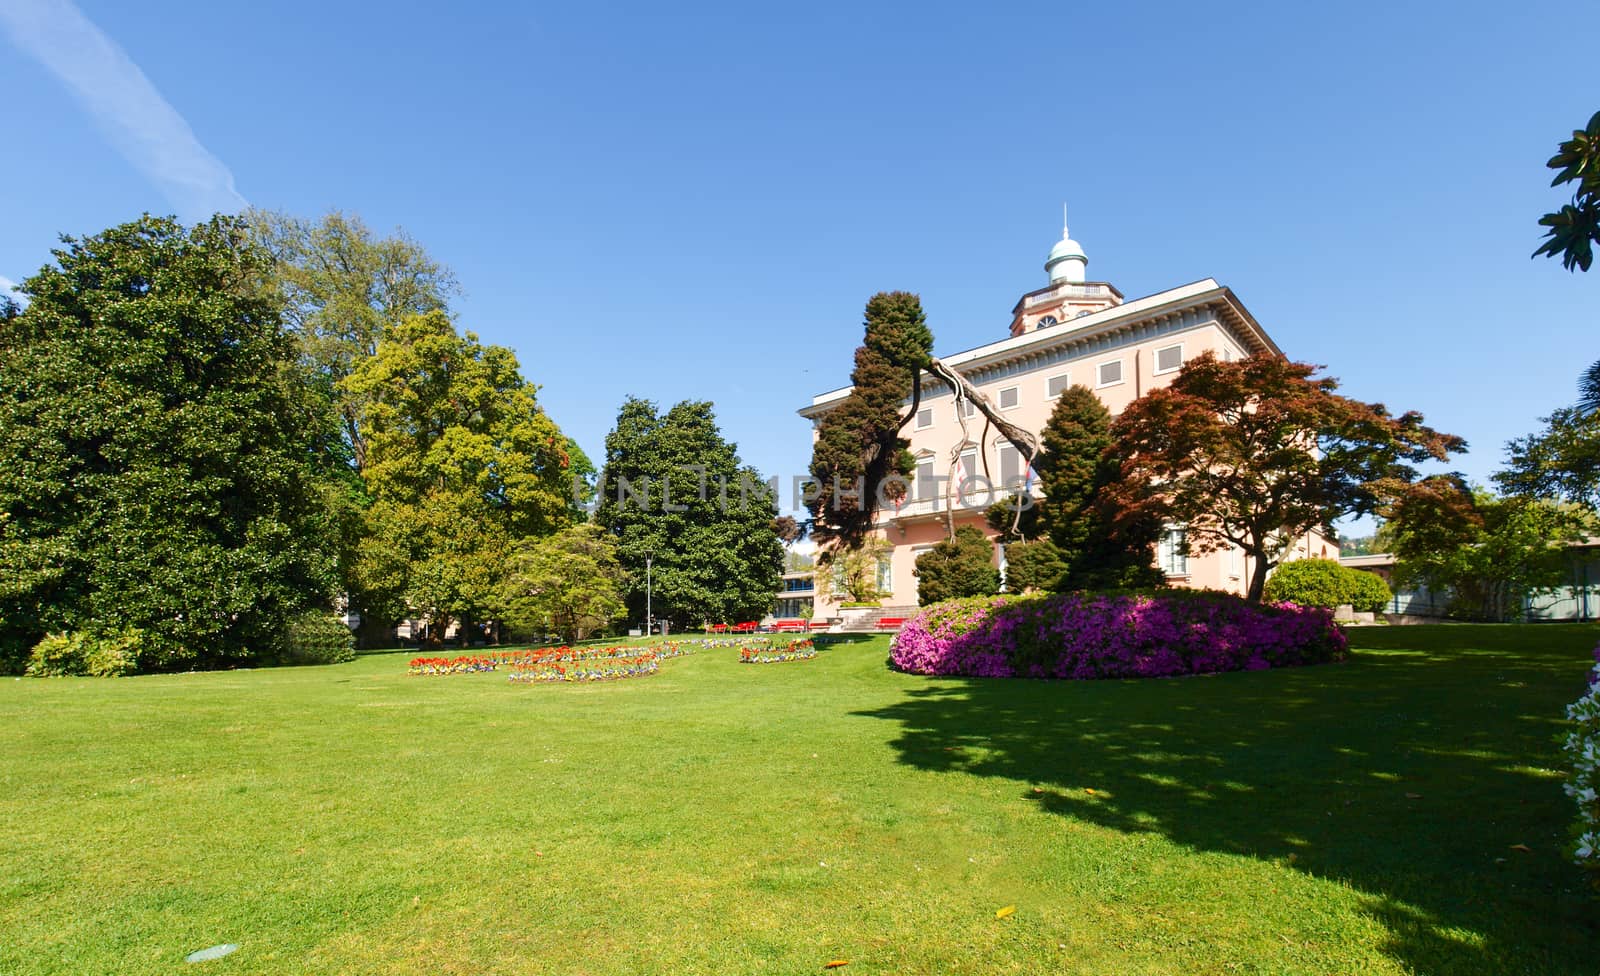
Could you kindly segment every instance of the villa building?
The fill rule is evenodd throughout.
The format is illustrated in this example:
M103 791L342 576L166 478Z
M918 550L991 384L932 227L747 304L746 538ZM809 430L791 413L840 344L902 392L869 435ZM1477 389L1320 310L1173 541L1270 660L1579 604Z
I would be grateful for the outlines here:
M1111 283L1086 281L1087 255L1065 230L1045 262L1049 284L1023 295L1012 309L1007 338L941 358L976 387L1013 423L1038 435L1060 394L1072 384L1091 388L1115 416L1140 395L1171 382L1187 359L1208 351L1225 360L1257 354L1283 355L1277 345L1230 289L1209 278L1129 301ZM897 508L878 512L875 530L892 546L879 567L886 606L911 607L917 604L916 557L946 537L946 522L951 512L957 525L975 525L994 537L985 522L985 509L1008 495L1007 486L1025 486L1037 496L1040 488L1017 450L991 427L985 435L984 417L968 402L959 415L955 393L949 386L925 376L920 409L905 434L918 463L908 498ZM1158 564L1172 584L1244 593L1251 567L1241 550L1185 556L1184 526L1169 526L1158 547ZM1339 556L1336 542L1314 533L1298 540L1288 557ZM799 414L815 422L851 393L849 387L817 395ZM833 618L844 595L818 591L814 610L818 619ZM1004 569L1004 547L996 544L996 561Z

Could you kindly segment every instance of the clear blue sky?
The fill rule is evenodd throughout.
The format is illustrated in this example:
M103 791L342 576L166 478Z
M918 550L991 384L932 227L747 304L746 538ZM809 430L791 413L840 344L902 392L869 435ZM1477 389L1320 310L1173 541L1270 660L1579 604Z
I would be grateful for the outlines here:
M197 218L220 199L312 215L338 206L382 229L403 226L461 278L460 324L516 350L552 416L597 459L622 397L709 398L746 459L768 473L801 473L809 456L809 427L793 412L813 394L845 384L865 298L884 288L919 291L944 353L1003 337L1015 298L1046 281L1041 267L1066 200L1093 277L1111 281L1131 298L1211 275L1234 289L1292 357L1325 364L1349 394L1412 410L1473 443L1458 467L1482 480L1500 464L1503 442L1572 398L1577 372L1599 356L1600 269L1586 277L1528 257L1538 242L1537 216L1563 202L1542 163L1600 104L1588 62L1600 39L1600 11L1585 3L1285 4L953 4L505 5L124 3L0 0L0 86L8 151L0 154L0 276L16 280L38 269L58 233L89 233L149 210Z

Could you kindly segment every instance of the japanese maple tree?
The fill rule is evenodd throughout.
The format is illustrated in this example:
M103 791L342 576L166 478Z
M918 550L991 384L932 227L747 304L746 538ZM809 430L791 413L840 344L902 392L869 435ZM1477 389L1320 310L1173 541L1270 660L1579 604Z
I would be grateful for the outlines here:
M1154 390L1132 403L1112 425L1113 452L1123 465L1122 478L1107 488L1122 520L1131 525L1153 518L1187 527L1190 552L1205 553L1236 545L1251 558L1248 597L1259 601L1269 572L1304 534L1319 528L1331 533L1331 524L1341 517L1367 514L1409 491L1419 476L1413 464L1444 459L1467 448L1462 438L1432 430L1415 411L1394 417L1382 404L1366 403L1339 395L1335 378L1314 376L1318 367L1265 354L1228 362L1207 353L1189 361L1168 388Z

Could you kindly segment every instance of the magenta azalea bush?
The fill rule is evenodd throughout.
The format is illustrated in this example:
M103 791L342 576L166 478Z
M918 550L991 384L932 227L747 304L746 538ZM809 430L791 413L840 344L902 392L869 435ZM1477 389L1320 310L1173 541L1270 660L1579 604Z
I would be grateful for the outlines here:
M917 674L1081 679L1173 676L1325 663L1345 659L1348 641L1328 610L1285 604L1258 605L1227 594L1192 591L1173 591L1149 595L1064 594L1038 597L982 597L948 601L927 608L906 623L891 645L891 662L897 669Z

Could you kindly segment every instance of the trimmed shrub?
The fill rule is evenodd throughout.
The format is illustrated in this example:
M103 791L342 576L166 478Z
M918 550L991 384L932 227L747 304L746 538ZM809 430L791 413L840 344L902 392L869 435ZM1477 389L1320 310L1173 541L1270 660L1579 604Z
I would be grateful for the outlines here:
M996 594L1000 584L1000 573L994 562L995 554L994 545L982 531L972 526L963 526L956 531L953 539L942 540L917 558L915 566L918 579L918 599L920 604L927 605L954 598Z
M120 631L97 634L79 631L46 635L33 647L26 670L27 675L39 677L82 675L102 677L127 675L137 671L145 636L135 628Z
M1385 581L1376 574L1355 569L1345 568L1350 584L1347 602L1357 611L1382 612L1395 595Z
M906 623L891 645L891 661L897 669L920 674L992 677L1091 678L1160 677L1324 663L1345 659L1347 640L1328 610L1287 604L1260 605L1223 593L1177 590L1145 595L1064 594L1051 596L974 598L931 606Z
M291 621L286 630L281 663L292 665L310 665L344 663L355 659L355 639L350 629L338 618L322 612L309 612Z
M1291 603L1303 606L1333 608L1347 603L1358 611L1380 611L1392 597L1392 593L1382 579L1375 574L1343 566L1332 559L1305 559L1286 562L1278 566L1266 583L1263 596L1265 601Z

